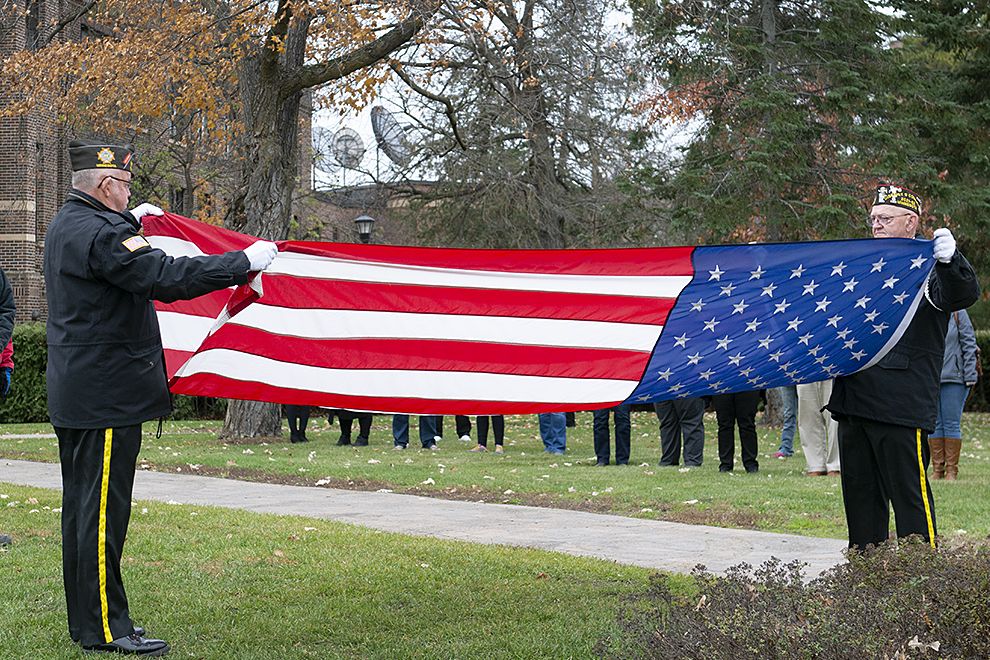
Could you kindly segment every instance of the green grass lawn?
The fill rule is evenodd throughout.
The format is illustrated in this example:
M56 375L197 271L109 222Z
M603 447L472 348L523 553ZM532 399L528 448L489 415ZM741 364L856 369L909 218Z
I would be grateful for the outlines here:
M507 418L507 454L470 454L470 445L454 438L453 419L446 418L446 434L437 453L412 448L404 452L391 451L390 416L376 416L369 448L334 447L339 431L317 416L311 419L308 444L291 445L287 441L247 444L225 444L216 439L219 422L169 422L160 440L151 433L157 425L147 424L140 462L148 469L290 483L425 494L451 498L574 508L640 517L840 538L846 534L839 479L804 477L805 463L800 453L785 461L771 458L778 445L779 429L760 427L760 474L745 474L737 457L735 473L718 474L714 416L706 415L706 448L703 468L659 468L658 424L652 412L633 413L632 459L629 467L595 468L590 413L578 413L578 428L568 429L568 453L562 457L543 454L535 416ZM963 422L965 442L959 482L933 482L940 534L984 537L990 534L990 501L983 495L990 486L990 414L966 414ZM57 444L53 438L0 439L0 457L57 462ZM52 433L48 425L4 425L0 433ZM418 446L415 417L410 447Z
M555 553L408 537L321 520L263 515L205 507L136 502L122 562L132 617L153 635L171 642L175 658L589 658L596 641L616 633L616 614L625 595L644 591L650 571ZM0 484L0 531L14 535L14 544L0 553L0 658L82 658L67 636L61 576L59 518L60 495L54 491ZM688 590L690 580L678 578Z

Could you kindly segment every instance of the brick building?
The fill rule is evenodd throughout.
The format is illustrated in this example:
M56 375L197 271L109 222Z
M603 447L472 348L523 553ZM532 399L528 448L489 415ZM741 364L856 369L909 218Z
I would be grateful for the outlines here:
M70 179L65 132L55 121L51 113L41 110L29 116L0 119L0 263L12 284L18 308L17 321L43 318L45 308L41 267L44 236L48 222L59 206L63 192L68 189ZM65 0L26 0L26 15L16 17L8 15L0 19L0 60L14 52L33 47L38 43L40 26L55 24L79 6ZM69 26L56 36L56 40L79 39L85 29L78 24ZM0 89L0 108L13 101L8 91Z

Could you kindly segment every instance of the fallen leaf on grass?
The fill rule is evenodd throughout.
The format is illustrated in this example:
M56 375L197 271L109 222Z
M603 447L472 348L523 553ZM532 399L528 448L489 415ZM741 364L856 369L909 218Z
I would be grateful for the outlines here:
M421 482L421 484L428 485L434 485L435 483L434 479L430 478L427 479Z
M682 504L691 505L698 504L700 500L694 499L690 499L692 500L683 501Z

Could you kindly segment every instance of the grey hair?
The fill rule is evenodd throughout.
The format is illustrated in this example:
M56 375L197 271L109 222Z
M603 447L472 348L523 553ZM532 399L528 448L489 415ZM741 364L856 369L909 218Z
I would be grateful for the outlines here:
M107 174L105 170L93 168L94 169L88 169L76 171L72 173L71 182L72 187L85 192L91 192L97 188Z

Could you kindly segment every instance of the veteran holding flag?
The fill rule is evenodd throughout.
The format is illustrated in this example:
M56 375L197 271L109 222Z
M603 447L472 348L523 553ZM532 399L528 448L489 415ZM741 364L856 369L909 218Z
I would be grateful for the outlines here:
M150 246L141 233L141 217L162 214L161 209L146 203L126 212L131 193L133 150L107 143L74 141L69 146L73 188L48 228L43 252L48 311L47 332L48 354L47 378L49 415L58 437L63 487L62 530L64 583L70 636L86 650L156 656L167 654L169 647L163 640L147 639L131 620L121 576L121 554L127 531L136 460L141 444L141 423L171 413L159 328L152 300L169 301L187 299L247 281L249 272L266 269L277 253L276 244L260 240L246 249L215 256L173 258Z
M924 294L910 323L898 341L880 361L867 369L836 378L827 407L837 421L843 497L849 534L849 547L861 549L888 540L889 508L893 506L898 538L918 533L934 547L936 531L933 497L926 476L930 455L927 439L935 426L946 331L951 312L971 306L979 297L979 284L974 269L956 248L956 241L946 227L934 231L934 255L936 262L924 286ZM916 238L923 206L919 196L906 188L887 184L879 186L868 219L874 238ZM917 267L925 260L919 255Z

